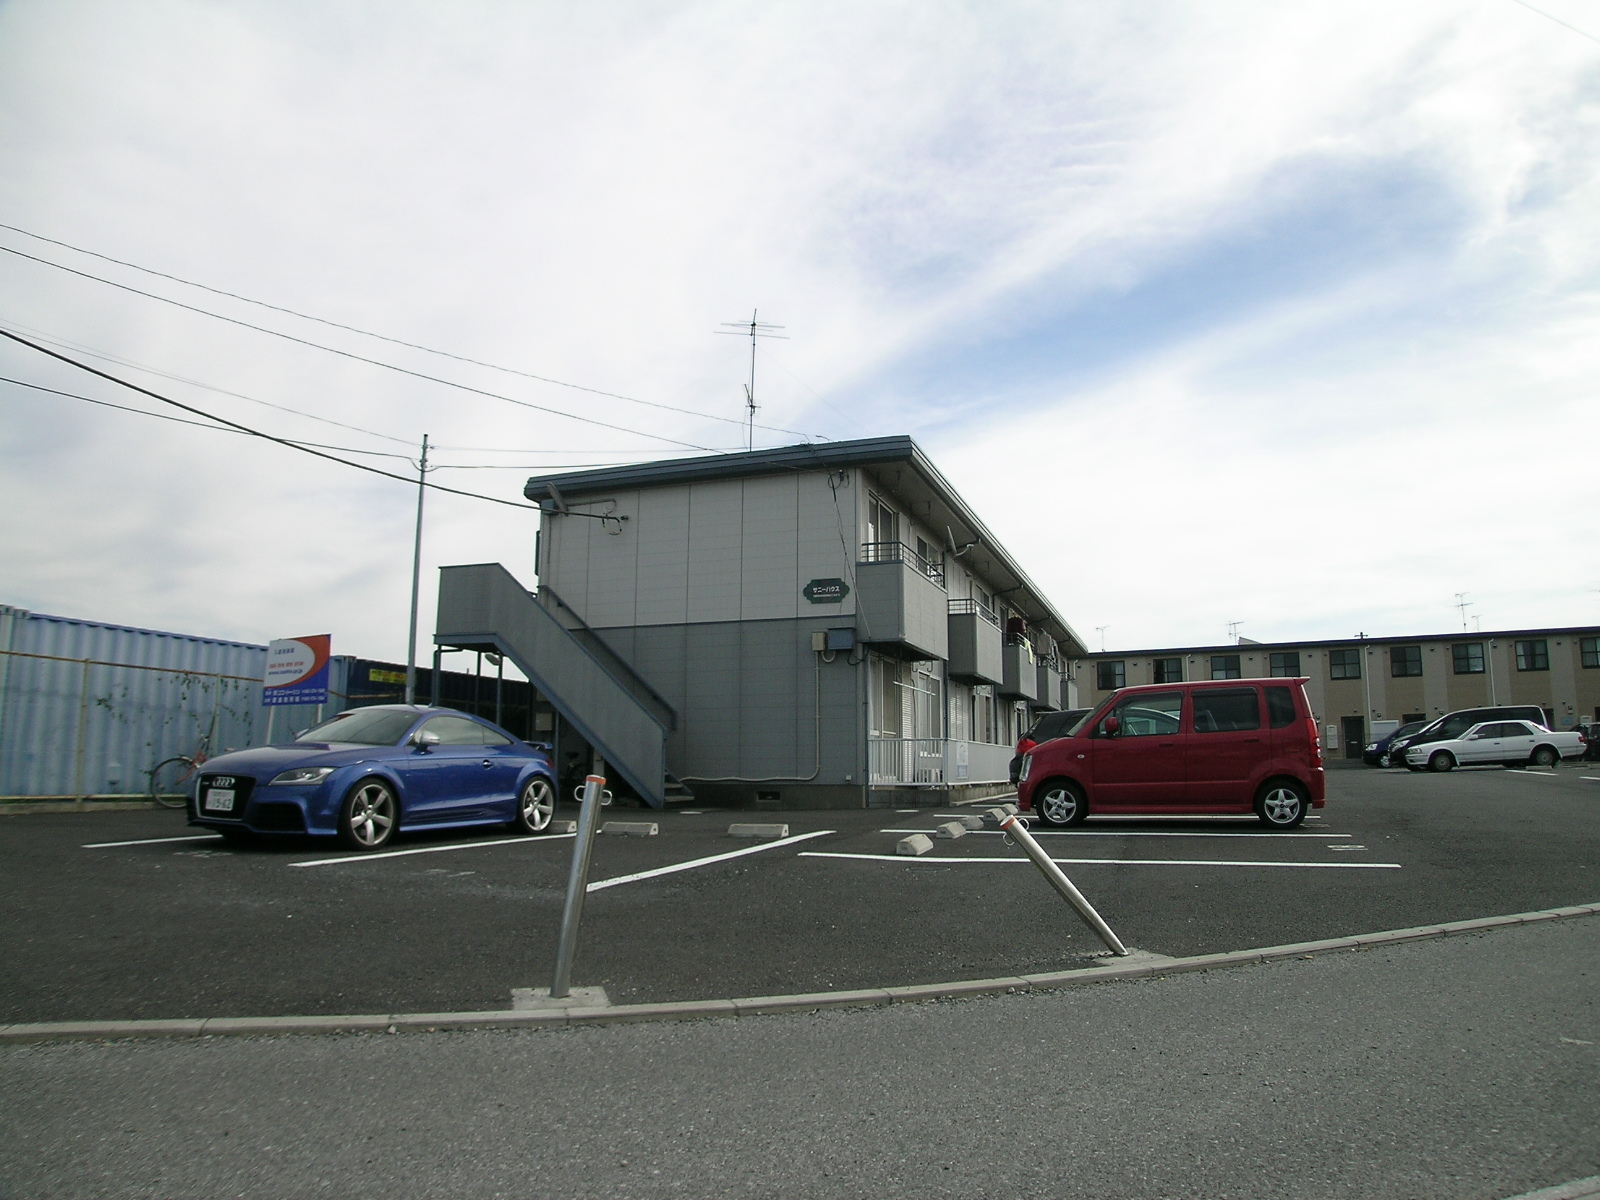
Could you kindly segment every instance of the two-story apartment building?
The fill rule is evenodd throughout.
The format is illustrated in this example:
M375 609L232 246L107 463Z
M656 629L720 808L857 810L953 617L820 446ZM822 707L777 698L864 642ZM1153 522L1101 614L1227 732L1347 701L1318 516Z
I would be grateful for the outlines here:
M1013 743L1034 712L1075 702L1064 664L1086 653L1080 638L911 438L888 437L674 460L530 478L524 493L542 507L536 558L539 608L558 618L664 731L666 772L704 798L823 807L884 804L1004 791ZM565 648L519 651L509 636L479 627L512 622L478 593L506 585L482 576L459 596L442 589L439 643L507 651L553 700L587 666L570 654L560 672L536 658ZM569 699L566 727L604 744L594 700ZM655 767L645 767L634 785L647 794Z
M1600 627L1561 628L1316 641L1146 649L1089 655L1072 663L1084 704L1094 704L1117 687L1182 680L1306 676L1308 696L1322 728L1328 754L1358 757L1375 720L1426 720L1459 709L1496 704L1534 704L1542 708L1552 728L1600 719Z

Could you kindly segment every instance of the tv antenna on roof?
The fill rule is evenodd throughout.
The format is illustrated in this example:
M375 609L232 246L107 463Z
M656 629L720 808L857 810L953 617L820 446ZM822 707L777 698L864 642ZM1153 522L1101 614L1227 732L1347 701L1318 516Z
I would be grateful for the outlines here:
M755 415L758 407L755 396L756 341L762 337L787 340L787 335L778 332L786 327L780 325L758 322L756 310L752 310L752 318L747 322L723 322L725 328L713 331L720 334L749 337L751 341L750 380L746 387L747 417L747 450L753 450L753 435Z
M1460 614L1463 632L1467 632L1467 609L1472 606L1472 602L1469 598L1469 593L1455 593L1456 601L1455 607L1457 607Z

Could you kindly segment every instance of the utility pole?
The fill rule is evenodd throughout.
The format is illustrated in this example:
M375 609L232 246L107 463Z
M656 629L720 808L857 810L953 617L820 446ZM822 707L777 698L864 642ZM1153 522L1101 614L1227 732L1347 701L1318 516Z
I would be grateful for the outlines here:
M416 655L420 577L420 556L424 513L425 483L428 455L428 434L423 435L419 467L413 562L408 649L405 691L405 703L409 705L415 703L416 681ZM437 694L437 680L434 688L435 698Z
M786 335L776 332L786 327L777 325L759 322L757 318L757 310L752 310L752 318L747 322L722 322L727 328L714 331L721 334L749 337L751 342L750 377L746 393L747 450L753 450L753 443L755 416L758 407L755 396L757 337L787 339Z

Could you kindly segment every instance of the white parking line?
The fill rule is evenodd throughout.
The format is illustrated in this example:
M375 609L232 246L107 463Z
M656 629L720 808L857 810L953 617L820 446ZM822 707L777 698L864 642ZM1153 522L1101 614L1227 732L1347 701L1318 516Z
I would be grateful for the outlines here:
M551 835L537 835L437 846L422 847L375 853L364 853L350 856L293 862L286 865L298 868L369 862L388 858L420 854L494 847L530 842L553 842L574 838L576 834L555 834Z
M832 834L835 830L822 830L764 843L728 852L591 883L587 885L586 892L593 892L611 887L688 870Z
M121 846L128 846L182 842L198 840L220 840L223 836L219 834L208 834L206 835L193 835L101 843L85 844L80 848L111 848Z
M1216 867L1340 869L1400 869L1401 864L1391 863L1174 860L1052 858L1055 863L1067 865L1207 866ZM796 857L812 857L894 862L910 865L970 863L1026 864L1030 861L1025 858L995 857L931 857L829 852L803 852Z
M1506 773L1518 775L1550 777L1554 778L1559 776L1559 772L1551 772L1539 771L1528 768L1514 768Z
M1581 776L1580 779L1584 780L1600 782L1600 776Z
M1057 836L1073 838L1092 837L1150 837L1267 838L1278 840L1294 838L1332 839L1352 837L1347 833L1228 832L1208 832L1186 831L1180 832L1085 830L1045 830L1031 829L1033 836ZM931 835L935 833L934 829L884 828L877 832L892 834L921 833ZM998 837L1002 830L969 830L969 835L984 834Z

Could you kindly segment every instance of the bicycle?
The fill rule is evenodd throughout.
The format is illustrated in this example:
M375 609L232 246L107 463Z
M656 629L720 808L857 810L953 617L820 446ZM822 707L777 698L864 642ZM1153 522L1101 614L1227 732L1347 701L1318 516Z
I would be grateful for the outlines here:
M217 719L215 712L210 729L201 738L193 755L177 755L164 760L148 772L150 780L149 795L158 805L172 809L186 808L188 803L188 790L199 768L207 761Z

